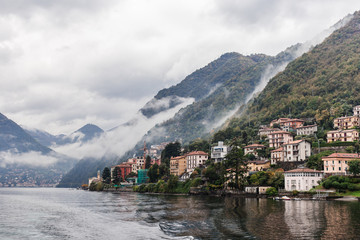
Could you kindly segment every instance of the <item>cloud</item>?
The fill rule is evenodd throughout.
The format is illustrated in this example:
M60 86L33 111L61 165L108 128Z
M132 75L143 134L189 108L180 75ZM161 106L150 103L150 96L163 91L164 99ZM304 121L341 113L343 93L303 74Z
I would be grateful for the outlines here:
M45 130L53 134L68 134L87 123L92 122L104 129L108 129L130 120L143 105L147 102L161 89L177 83L189 74L225 53L235 51L243 54L262 53L274 55L289 46L304 41L330 26L346 15L360 8L360 2L354 0L346 2L331 0L326 2L306 0L299 2L281 0L273 1L258 0L252 1L219 0L179 1L175 2L163 0L115 1L56 0L52 1L19 0L7 1L1 0L0 16L0 112L22 125Z
M25 166L38 167L47 167L52 166L58 162L59 160L55 156L47 155L42 155L41 152L37 152L33 151L25 153L20 154L16 154L9 151L3 152L5 151L1 152L0 153L0 167L5 168L11 165Z

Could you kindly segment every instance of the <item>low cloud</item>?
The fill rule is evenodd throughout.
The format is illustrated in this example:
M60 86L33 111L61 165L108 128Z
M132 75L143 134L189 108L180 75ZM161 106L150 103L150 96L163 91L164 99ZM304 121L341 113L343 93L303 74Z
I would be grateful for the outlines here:
M60 160L56 157L51 155L43 155L39 152L32 151L30 152L18 154L8 151L4 152L0 152L0 167L5 168L12 165L22 166L37 167L47 167L52 166L58 162Z

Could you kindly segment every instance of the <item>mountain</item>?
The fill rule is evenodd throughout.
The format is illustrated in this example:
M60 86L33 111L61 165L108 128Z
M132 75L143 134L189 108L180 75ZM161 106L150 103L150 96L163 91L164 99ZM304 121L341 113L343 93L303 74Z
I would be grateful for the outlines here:
M316 122L326 129L331 129L333 118L352 113L352 106L360 104L360 97L359 93L360 87L360 14L358 10L353 16L349 22L342 27L335 31L320 44L316 46L310 51L289 64L285 70L272 79L261 93L248 107L247 111L242 117L234 119L229 123L229 128L242 127L247 124L256 126L269 123L273 119L288 116L302 118L315 118Z
M54 186L59 182L63 174L65 173L74 166L76 160L55 152L51 149L43 145L38 142L16 123L0 113L0 186Z
M13 153L22 153L31 151L40 152L43 154L49 154L52 150L42 145L38 142L25 131L17 124L0 113L0 151L9 151Z
M103 130L99 127L93 124L87 124L82 127L71 134L67 136L63 134L57 135L53 135L45 131L44 131L37 129L26 129L25 131L40 143L45 146L50 147L56 145L60 146L73 143L78 142L84 143L89 141L100 136L100 135L104 133L104 130Z

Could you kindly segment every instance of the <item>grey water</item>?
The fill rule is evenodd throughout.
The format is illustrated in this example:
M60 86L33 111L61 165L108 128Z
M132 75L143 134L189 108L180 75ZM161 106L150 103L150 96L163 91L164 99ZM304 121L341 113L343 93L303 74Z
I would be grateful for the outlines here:
M275 201L271 199L248 199L233 197L148 195L135 193L122 193L118 194L65 189L39 188L0 188L0 239L360 239L360 204L356 202L314 201Z

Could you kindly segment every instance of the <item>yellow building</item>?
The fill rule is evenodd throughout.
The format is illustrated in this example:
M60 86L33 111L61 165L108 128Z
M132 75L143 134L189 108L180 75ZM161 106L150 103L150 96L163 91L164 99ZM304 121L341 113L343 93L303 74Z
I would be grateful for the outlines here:
M322 158L324 165L324 172L325 174L329 174L346 175L349 167L348 166L348 162L354 160L360 160L360 155L357 153L334 153L330 155Z
M334 128L341 129L349 129L354 127L359 126L359 116L347 116L345 117L341 117L334 119Z
M179 176L183 174L185 172L187 163L186 156L180 156L176 157L171 157L170 162L170 174L172 175Z
M270 168L270 161L268 160L259 160L255 161L249 161L247 165L248 169L249 172L262 171L267 169Z
M327 141L328 143L337 141L346 142L350 142L359 140L359 134L357 130L353 129L348 129L350 130L339 130L329 131L327 134Z

